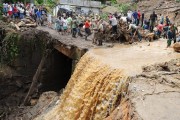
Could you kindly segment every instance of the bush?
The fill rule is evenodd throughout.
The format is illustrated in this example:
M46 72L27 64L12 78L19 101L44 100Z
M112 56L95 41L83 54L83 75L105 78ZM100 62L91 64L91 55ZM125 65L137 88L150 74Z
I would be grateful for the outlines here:
M119 7L119 11L123 13L127 13L127 12L130 8L131 7L129 3L125 3L127 4L120 4Z
M134 4L127 3L123 4L120 4L118 8L120 12L124 13L125 15L128 11L129 10L136 10L137 8L137 4Z
M101 14L100 15L101 19L106 20L108 19L108 14L107 13L103 13Z
M19 49L18 45L19 37L18 33L8 33L8 35L6 36L2 42L2 47L1 56L0 55L1 61L2 59L4 63L5 62L8 64L12 62L19 54Z

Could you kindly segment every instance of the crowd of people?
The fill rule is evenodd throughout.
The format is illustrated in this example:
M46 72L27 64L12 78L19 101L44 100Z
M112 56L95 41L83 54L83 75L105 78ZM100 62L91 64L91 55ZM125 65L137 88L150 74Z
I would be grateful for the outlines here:
M180 33L178 33L178 30L177 25L176 27L173 20L172 22L167 14L167 16L165 16L161 14L157 15L154 10L152 14L151 13L148 19L146 18L145 17L144 13L139 12L141 11L137 11L131 12L133 11L128 11L127 16L127 23L130 22L129 29L132 28L132 34L136 32L138 36L139 39L141 40L140 34L138 29L141 27L144 29L142 30L149 30L150 32L154 32L155 36L159 37L157 38L163 37L168 39L167 42L167 46L168 48L171 44L171 41L174 41L174 43L179 42L180 42L179 39ZM174 20L176 19L177 13L176 13L174 17ZM178 40L177 38L178 36Z
M53 28L63 35L67 35L72 34L72 37L76 38L78 36L82 37L85 36L85 41L92 33L92 29L94 33L101 33L98 35L102 35L105 34L105 30L108 28L112 29L111 33L112 35L117 34L117 32L119 28L117 27L120 20L124 22L128 27L126 28L132 38L133 39L137 34L139 41L142 41L142 30L145 31L145 30L155 34L158 38L162 37L167 38L167 47L171 46L171 41L178 42L180 42L180 34L178 33L178 29L173 22L169 19L168 14L166 17L162 14L156 15L155 11L147 18L144 13L139 10L137 11L133 11L129 10L126 15L124 15L120 13L115 12L114 14L110 13L109 12L108 18L107 20L103 19L97 14L92 13L91 15L87 16L79 15L75 13L73 14L62 13L58 13L58 18L57 16L54 20L51 14L46 15L48 14L45 8L41 6L36 7L35 5L29 3L25 5L21 2L18 2L13 4L9 3L3 3L3 14L10 17L10 18L19 19L17 18L22 19L26 16L30 16L36 21L38 25L42 25L46 18L48 23L47 26L52 28L53 22L55 26L56 27ZM96 43L95 38L94 38L92 43ZM84 30L86 34L82 34L82 30ZM102 45L102 41L100 41L99 45ZM175 19L177 15L178 14L173 18Z
M167 46L168 48L171 44L171 41L178 42L180 42L179 37L180 39L180 34L178 33L178 29L168 16L164 16L161 14L157 15L154 10L148 19L142 11L142 14L139 10L137 11L132 11L128 10L127 15L123 15L116 12L113 14L110 13L108 16L108 20L101 19L100 15L95 14L87 17L79 15L73 16L68 16L65 14L60 15L57 19L56 17L55 25L55 29L58 31L62 32L62 34L68 33L72 33L72 37L76 37L76 34L82 37L81 30L82 29L84 28L86 34L85 37L86 40L89 35L91 35L91 30L96 31L102 34L104 33L105 29L110 28L112 29L112 35L117 34L118 24L120 20L126 22L127 26L127 30L133 39L134 36L137 35L140 42L142 39L142 31L148 31L152 33L154 33L157 38L163 37L168 39ZM95 43L94 39L92 43Z
M29 3L25 4L21 2L16 2L18 3L3 3L3 15L10 17L8 18L17 19L22 19L26 17L27 16L31 17L36 21L37 21L38 24L43 24L43 21L46 19L47 13L46 9L42 6L40 6L36 7L36 5Z

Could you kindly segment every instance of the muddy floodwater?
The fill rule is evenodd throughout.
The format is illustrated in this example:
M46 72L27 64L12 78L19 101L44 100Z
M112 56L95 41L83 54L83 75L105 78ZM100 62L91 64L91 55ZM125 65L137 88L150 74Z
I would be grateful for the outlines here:
M90 51L90 53L98 57L100 61L104 62L107 64L111 65L111 66L116 68L125 70L126 73L130 75L137 75L137 74L142 72L142 66L147 65L151 65L156 63L160 63L171 60L172 59L180 58L180 54L175 52L174 52L173 48L166 48L166 40L162 39L154 42L148 42L138 43L138 45L132 44L134 45L126 45L128 46L120 45L116 45L112 48L106 48L108 49L100 48L94 49Z
M121 93L126 93L129 80L130 77L137 75L142 73L142 67L152 65L156 63L168 62L173 59L180 58L180 54L173 51L173 49L171 48L166 49L166 41L162 39L162 40L155 41L150 43L146 42L136 44L128 45L124 45L116 44L111 48L105 47L93 48L88 51L81 59L78 63L73 74L70 79L60 98L60 102L51 110L46 113L48 114L42 114L35 119L38 120L48 120L52 119L57 120L61 119L62 120L74 120L78 119L85 120L91 119L100 120L106 118L117 106L124 99ZM129 114L126 111L125 114ZM128 110L128 106L126 109Z

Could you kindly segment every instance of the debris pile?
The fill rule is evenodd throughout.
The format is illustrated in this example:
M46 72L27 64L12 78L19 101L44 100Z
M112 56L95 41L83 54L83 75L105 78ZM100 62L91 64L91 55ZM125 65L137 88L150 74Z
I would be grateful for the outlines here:
M22 29L20 28L29 27L27 28L32 27L34 27L32 28L37 27L37 25L35 21L31 18L29 17L25 17L27 18L21 19L21 21L14 21L10 22L10 26L14 28L19 31Z

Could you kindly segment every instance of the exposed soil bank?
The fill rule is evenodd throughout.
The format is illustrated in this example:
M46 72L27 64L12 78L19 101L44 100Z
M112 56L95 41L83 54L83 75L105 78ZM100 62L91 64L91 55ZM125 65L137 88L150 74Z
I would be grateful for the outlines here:
M1 69L0 82L0 109L0 119L12 119L17 118L18 120L18 114L22 112L24 107L20 107L28 91L31 84L33 75L34 75L38 65L39 65L41 58L43 54L43 51L45 47L44 45L44 41L40 38L45 34L41 32L34 29L27 29L27 31L21 32L17 32L7 26L6 24L4 25L1 24L1 27L4 27L6 33L4 37L5 37L3 42L7 42L5 41L11 39L14 41L18 41L16 42L18 43L13 45L18 47L17 52L18 56L12 59L7 62L4 58L3 62L1 58L1 65L0 71ZM17 35L16 39L11 38L11 35ZM33 96L37 98L39 96L36 92ZM2 51L1 52L1 57L2 59L4 57ZM2 65L2 64L3 63L7 65ZM2 38L1 41L2 43ZM2 46L5 47L7 46Z
M16 58L7 63L10 67L6 66L1 67L0 82L0 112L0 119L19 119L23 116L23 111L27 108L27 111L30 107L21 106L22 102L23 104L24 99L28 92L34 75L40 63L44 57L44 53L48 53L48 51L51 51L46 58L44 64L40 68L40 73L37 80L37 84L34 88L29 100L28 101L28 105L35 105L37 100L42 92L47 91L54 91L58 92L65 87L70 77L73 70L74 70L75 66L81 57L87 50L86 48L79 48L72 44L65 44L55 38L48 33L47 32L31 28L25 28L25 31L18 32L11 28L5 23L1 22L0 25L1 29L3 27L5 31L4 37L4 41L11 39L11 34L19 36L13 41L17 41L18 55ZM3 40L1 37L1 41Z

